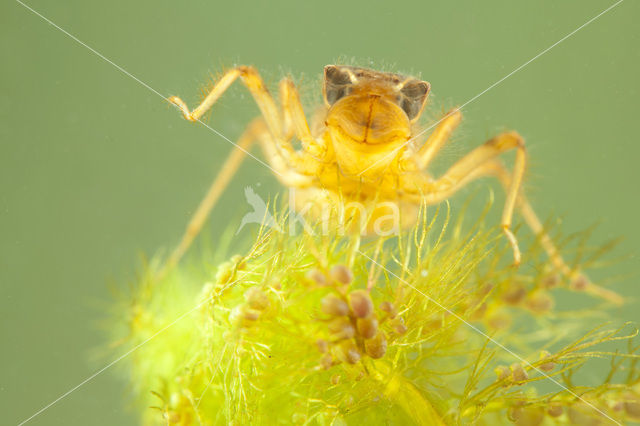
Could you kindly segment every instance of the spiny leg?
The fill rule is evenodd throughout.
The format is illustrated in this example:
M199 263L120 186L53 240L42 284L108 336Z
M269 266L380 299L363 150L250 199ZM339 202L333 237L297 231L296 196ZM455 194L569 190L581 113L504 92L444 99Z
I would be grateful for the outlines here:
M473 179L478 172L486 163L493 160L498 156L510 150L516 149L515 162L507 192L507 197L503 211L501 222L502 229L512 248L514 256L514 264L519 265L521 258L521 253L516 239L510 228L515 204L521 185L526 163L526 153L524 145L524 141L520 135L514 132L509 132L497 136L478 147L457 162L440 178L433 182L427 182L421 190L421 196L427 204L438 203L448 198Z
M295 134L301 141L306 152L317 158L323 157L326 152L326 148L321 142L314 139L311 134L300 102L298 92L290 79L283 80L280 86L284 121L274 100L259 74L253 67L243 66L238 66L226 72L215 84L203 101L191 112L183 100L176 96L171 96L168 100L180 108L185 118L190 121L198 121L215 103L237 78L240 78L252 95L260 110L269 131L272 135L282 155L291 163L297 162L299 156L294 150L290 142L291 132L287 127L291 125Z
M178 106L187 120L198 121L213 105L237 78L241 79L253 96L261 111L266 130L259 132L264 135L265 131L271 134L267 144L262 147L270 152L271 161L279 162L279 167L271 168L283 182L292 176L280 176L279 170L285 170L287 175L299 173L309 175L315 175L318 167L318 160L323 160L327 150L323 141L312 138L300 101L298 93L291 79L285 79L281 82L280 87L282 102L283 117L259 74L253 67L239 66L226 72L210 91L201 104L191 111L179 97L173 96L168 100ZM300 139L304 148L302 152L295 151L291 143L291 137L294 134ZM290 171L295 168L295 172ZM297 176L292 179L296 180Z
M214 85L206 97L194 110L190 111L186 104L178 96L170 96L169 101L178 106L187 120L192 121L198 121L215 103L237 78L241 79L253 97L260 110L268 129L276 143L279 154L289 162L295 162L296 153L283 132L283 121L278 107L259 74L253 67L239 66L228 70Z
M180 108L185 118L190 121L198 121L213 105L239 76L254 98L270 130L274 135L278 139L282 138L282 121L277 107L258 72L253 67L243 66L238 66L227 71L214 85L203 101L194 109L191 112L183 100L176 96L171 96L168 100Z

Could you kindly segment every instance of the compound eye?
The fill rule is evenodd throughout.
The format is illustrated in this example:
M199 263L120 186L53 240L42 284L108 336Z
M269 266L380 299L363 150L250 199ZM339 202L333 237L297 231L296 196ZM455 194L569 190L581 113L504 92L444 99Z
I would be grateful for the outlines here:
M417 80L410 80L404 84L400 92L401 93L399 101L400 106L405 112L410 120L417 119L421 112L425 104L430 88L429 83Z
M329 65L324 68L324 93L326 101L329 105L332 105L340 99L350 93L353 83L349 72L338 66Z

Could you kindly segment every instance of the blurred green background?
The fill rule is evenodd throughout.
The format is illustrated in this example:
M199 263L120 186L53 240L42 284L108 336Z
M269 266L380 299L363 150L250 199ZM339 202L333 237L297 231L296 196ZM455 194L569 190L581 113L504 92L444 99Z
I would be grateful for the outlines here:
M124 288L134 277L141 253L152 254L177 242L188 218L230 150L229 144L202 126L190 125L160 97L14 1L0 5L0 74L0 409L3 425L20 423L116 357L98 355L106 340L99 324L112 300L109 283ZM356 58L360 64L419 74L432 83L434 111L463 103L605 9L612 1L484 1L424 2L270 1L184 2L168 1L50 2L31 0L29 5L163 95L179 94L194 104L210 74L237 63L256 65L271 84L289 72L305 87L316 88L323 66L340 58ZM614 254L635 254L614 270L593 274L628 274L616 288L630 300L626 306L611 311L616 319L638 320L638 274L640 147L637 134L640 63L639 2L627 0L466 107L465 121L454 142L438 160L444 166L502 129L517 129L527 139L531 160L526 187L541 217L562 216L564 232L574 232L600 220L595 242L618 236L627 237ZM107 370L29 422L35 425L136 424L136 416L127 406L127 387ZM260 194L275 196L280 187L267 169L249 158L216 209L208 232L215 241L228 223L236 223L247 212L242 189L262 181ZM234 140L257 109L239 85L220 101L210 121L212 127ZM305 98L320 102L319 91L305 94Z

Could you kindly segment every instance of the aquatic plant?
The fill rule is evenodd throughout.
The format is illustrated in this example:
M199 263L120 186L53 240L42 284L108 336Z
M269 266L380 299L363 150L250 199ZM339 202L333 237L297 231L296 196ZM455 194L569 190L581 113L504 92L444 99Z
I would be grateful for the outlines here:
M158 280L158 261L148 263L131 292L116 309L118 342L121 349L135 349L127 358L126 374L134 389L145 424L308 424L327 425L364 424L501 424L536 425L544 423L599 424L640 420L640 382L633 338L637 332L631 324L597 326L607 305L583 290L592 289L583 276L570 280L556 272L534 237L523 252L526 262L517 269L510 265L511 254L498 229L486 225L485 215L478 215L465 226L465 212L435 214L429 219L423 211L421 222L410 231L394 237L366 238L303 231L292 237L263 226L250 249L221 263L214 260L226 251L223 244L187 261ZM564 254L573 255L575 270L595 267L605 250L601 247L590 249L582 233L561 240ZM561 307L569 295L583 299L585 308L572 312ZM612 294L603 289L591 293Z

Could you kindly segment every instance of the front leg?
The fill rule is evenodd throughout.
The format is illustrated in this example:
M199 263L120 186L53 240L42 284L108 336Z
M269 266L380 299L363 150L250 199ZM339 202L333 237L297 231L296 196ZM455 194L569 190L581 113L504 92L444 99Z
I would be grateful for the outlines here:
M282 130L282 121L277 107L258 72L253 67L245 66L238 66L227 71L213 87L202 102L194 109L190 111L185 102L177 96L170 96L169 101L180 108L185 118L190 121L199 121L202 116L211 108L220 97L231 85L235 80L239 77L253 96L272 134L279 139L283 137Z
M185 102L177 96L170 96L169 101L178 106L187 120L192 121L198 121L215 103L237 78L240 78L252 95L261 112L268 129L282 154L291 163L296 163L298 156L291 144L289 130L284 128L289 124L293 126L294 133L301 141L306 152L317 158L323 158L327 150L323 144L312 137L300 102L298 93L292 82L288 79L283 80L280 86L284 121L278 107L259 74L253 67L240 66L227 71L213 87L202 102L194 110L189 110Z

